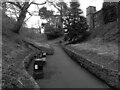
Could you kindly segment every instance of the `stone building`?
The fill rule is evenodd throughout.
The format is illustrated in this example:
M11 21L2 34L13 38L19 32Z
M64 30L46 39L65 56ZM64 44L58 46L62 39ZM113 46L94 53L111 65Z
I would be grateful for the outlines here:
M86 11L87 11L87 16L86 16L89 27L91 30L94 26L94 21L93 20L94 14L96 11L96 7L92 6L89 6Z
M87 16L86 16L90 31L91 30L92 30L96 28L101 26L110 22L112 22L116 20L117 20L117 6L118 2L104 2L103 5L102 9L98 11L96 11L96 7L92 6L89 6L86 11L87 11Z

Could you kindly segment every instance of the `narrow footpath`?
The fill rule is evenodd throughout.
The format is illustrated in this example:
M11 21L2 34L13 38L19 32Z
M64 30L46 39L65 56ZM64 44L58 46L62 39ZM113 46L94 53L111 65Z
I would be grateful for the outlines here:
M55 50L54 55L48 56L47 55L46 65L44 67L44 78L39 80L37 80L37 82L40 86L42 88L110 88L107 85L97 78L83 68L81 67L74 61L63 51L59 45L55 44L52 45L52 46L54 49ZM31 75L33 74L33 63L32 63L29 68L29 70L28 70Z

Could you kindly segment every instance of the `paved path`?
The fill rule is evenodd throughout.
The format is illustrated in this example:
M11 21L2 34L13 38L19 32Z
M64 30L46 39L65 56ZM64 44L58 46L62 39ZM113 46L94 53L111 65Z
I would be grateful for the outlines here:
M60 47L61 46L55 45L54 46L55 54L51 56L48 56L47 59L47 63L44 67L44 79L37 80L37 82L40 86L42 88L105 88L109 87L94 76L84 69L82 68L69 57ZM29 70L31 74L33 73L32 70L32 66L33 68L32 63L29 69Z

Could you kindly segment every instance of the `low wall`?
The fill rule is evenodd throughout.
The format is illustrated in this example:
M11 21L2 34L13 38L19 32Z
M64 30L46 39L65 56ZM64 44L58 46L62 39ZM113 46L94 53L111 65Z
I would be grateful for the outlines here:
M3 84L2 90L17 90L21 89L26 90L40 90L40 88L38 84L36 82L31 75L28 74L30 73L28 73L26 68L28 67L31 61L31 57L35 55L36 53L35 51L34 53L30 53L26 55L26 57L22 60L21 61L23 62L20 62L18 68L19 66L19 70L17 67L16 69L18 70L14 70L10 68L9 67L9 72L8 73L3 75L2 78L2 86Z
M27 39L29 40L23 40L23 42L24 42L26 46L31 48L32 47L36 48L38 50L46 52L48 55L53 55L54 54L54 50L53 47L49 46L51 45L38 43L34 41Z
M53 48L49 46L51 48L40 47L36 45L35 47L33 43L33 45L29 44L27 44L27 47L31 48L33 51L33 53L31 53L24 58L23 63L24 72L25 72L29 80L29 83L32 84L32 88L31 85L26 85L26 83L23 84L27 87L25 88L30 88L36 90L40 90L40 88L38 84L36 82L30 74L29 76L29 72L28 74L27 70L29 67L32 61L34 56L42 52L43 51L47 53L49 55L53 55L54 53L54 52ZM23 81L22 79L21 82Z
M105 67L96 63L94 63L91 61L85 58L80 56L80 54L76 52L76 51L69 47L64 45L62 45L62 47L67 54L73 59L79 63L80 65L88 70L96 76L106 82L106 84L107 84L112 87L115 88L120 88L120 85L119 87L120 84L119 82L120 80L119 81L120 74L118 78L118 71L116 71L108 69Z
M36 82L31 75L29 75L28 71L27 73L27 68L28 68L32 60L31 58L35 55L39 53L40 52L35 52L31 53L24 58L23 63L23 69L25 74L28 79L29 80L25 79L20 79L20 82L24 84L22 85L25 85L25 88L30 88L34 90L40 90L40 88L38 84ZM30 83L25 82L23 81L28 81ZM30 84L30 85L29 86L29 84Z

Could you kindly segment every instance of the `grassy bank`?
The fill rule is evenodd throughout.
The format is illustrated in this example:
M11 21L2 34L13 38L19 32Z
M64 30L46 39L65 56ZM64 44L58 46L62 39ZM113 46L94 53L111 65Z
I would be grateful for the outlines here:
M34 88L35 86L35 85L34 81L31 80L31 76L29 76L26 72L24 67L23 69L23 61L26 56L33 52L37 51L38 50L39 52L39 49L38 49L33 46L29 47L29 44L25 42L25 41L29 39L31 40L31 39L36 42L37 40L40 44L44 40L41 35L35 35L35 32L33 38L32 35L28 33L29 34L22 32L24 33L17 34L12 31L12 28L15 22L11 17L10 19L7 15L6 16L3 12L1 17L0 15L1 18L2 16L2 19L0 19L0 22L2 22L2 29L0 33L2 36L2 40L0 42L2 43L0 43L2 47L1 49L3 50L1 50L2 56L2 62L0 62L2 64L2 68L0 65L0 67L2 70L2 76L1 81L3 90L7 88Z

